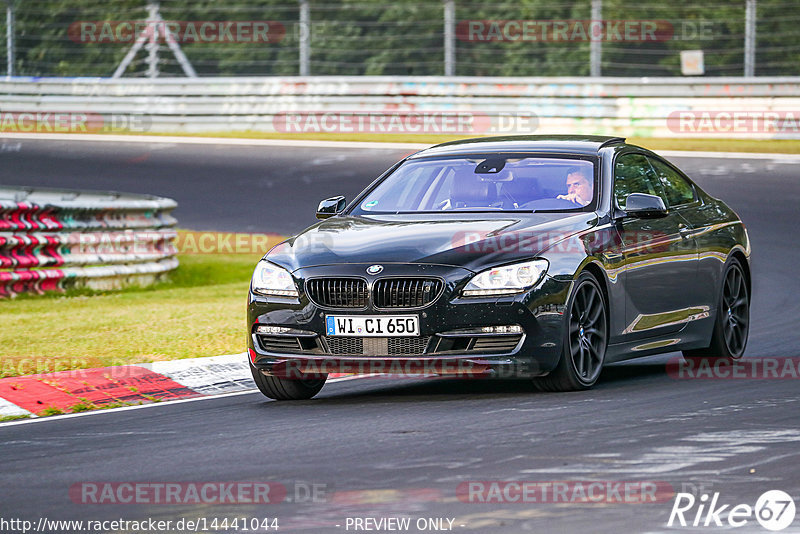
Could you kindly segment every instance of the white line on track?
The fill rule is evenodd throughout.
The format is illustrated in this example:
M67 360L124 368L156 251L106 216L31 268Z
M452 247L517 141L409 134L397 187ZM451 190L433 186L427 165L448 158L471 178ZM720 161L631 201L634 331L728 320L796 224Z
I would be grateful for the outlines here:
M703 159L707 158L728 159L751 159L772 160L792 162L800 162L800 154L764 153L723 152L686 151L654 150L652 151L665 157L692 158L696 158Z
M0 429L10 426L49 422L58 421L71 418L83 417L143 409L186 403L258 393L257 388L247 390L216 395L211 395L193 398L173 400L168 400L161 402L109 409L102 409L84 412L44 417L38 417L0 423ZM369 375L341 377L328 380L326 384L352 380L362 378Z
M243 146L275 146L307 148L337 148L407 150L423 150L433 144L411 143L304 140L260 139L234 138L130 135L72 134L60 134L50 133L44 134L6 133L0 132L0 139L46 140L100 142L191 144ZM656 150L656 152L666 157L736 159L756 159L800 162L800 154L721 152Z
M4 133L0 132L0 139L45 140L97 142L150 143L185 144L222 145L247 146L273 146L319 148L359 148L368 149L419 150L433 146L428 144L381 142L364 142L342 141L261 139L235 138L202 137L160 136L81 134L32 134Z

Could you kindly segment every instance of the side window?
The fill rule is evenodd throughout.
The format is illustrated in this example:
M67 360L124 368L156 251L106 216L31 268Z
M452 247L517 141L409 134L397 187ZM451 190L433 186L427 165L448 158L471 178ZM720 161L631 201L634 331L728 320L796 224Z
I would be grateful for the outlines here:
M632 193L641 193L660 196L666 202L661 184L647 159L642 154L626 154L617 158L615 165L614 193L617 204L620 209L624 209L627 196Z
M655 158L650 157L649 159L665 193L667 207L672 207L693 202L695 199L694 191L691 185L679 174L673 169L663 162Z

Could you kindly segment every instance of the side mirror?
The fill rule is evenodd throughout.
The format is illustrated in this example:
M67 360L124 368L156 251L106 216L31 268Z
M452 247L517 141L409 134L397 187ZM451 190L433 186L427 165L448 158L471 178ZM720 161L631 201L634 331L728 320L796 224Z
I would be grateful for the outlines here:
M626 197L625 214L630 217L649 218L657 218L666 216L668 212L663 200L659 196L640 193L631 193Z
M320 202L317 209L316 214L316 219L326 219L335 215L343 211L346 206L346 198L342 196L331 197Z

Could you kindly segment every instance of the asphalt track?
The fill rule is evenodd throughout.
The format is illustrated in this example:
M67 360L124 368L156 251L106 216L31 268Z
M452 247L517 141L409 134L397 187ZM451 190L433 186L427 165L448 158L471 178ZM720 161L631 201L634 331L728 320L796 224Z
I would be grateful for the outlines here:
M674 379L667 374L665 364L674 354L607 367L594 391L565 394L535 393L525 382L437 379L364 379L330 384L312 401L276 404L255 393L0 427L0 518L83 520L278 517L281 531L346 532L347 518L411 517L411 533L418 518L452 518L455 532L699 532L723 530L719 527L667 527L674 499L669 495L655 503L633 503L633 497L601 503L561 502L464 502L456 489L468 481L664 482L674 490L710 495L719 492L718 504L754 504L762 492L780 488L800 503L800 389L798 380ZM122 144L17 140L4 142L0 157L0 183L147 192L177 199L182 228L292 233L312 222L317 200L339 193L351 196L405 152L401 151ZM754 292L747 360L800 356L797 317L800 312L796 209L800 202L799 164L779 159L756 160L681 158L674 161L711 194L725 199L747 223L753 246ZM272 481L286 486L289 499L266 505L79 504L70 500L70 486L86 481L135 482ZM735 532L767 532L752 518ZM307 497L310 484L317 484L317 499ZM783 532L800 532L799 518ZM697 505L685 514L692 522Z

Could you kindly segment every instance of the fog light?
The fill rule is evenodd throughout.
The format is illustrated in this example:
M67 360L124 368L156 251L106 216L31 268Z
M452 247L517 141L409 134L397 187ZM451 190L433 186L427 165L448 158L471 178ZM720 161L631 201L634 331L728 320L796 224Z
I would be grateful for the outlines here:
M263 334L282 334L291 333L292 329L284 327L273 326L263 325L259 325L256 329L256 333Z
M519 334L523 333L522 327L519 325L504 325L502 326L486 326L481 328L481 333L498 333Z
M269 325L257 325L254 330L255 335L256 334L287 336L308 337L314 337L317 335L313 332L294 328Z

